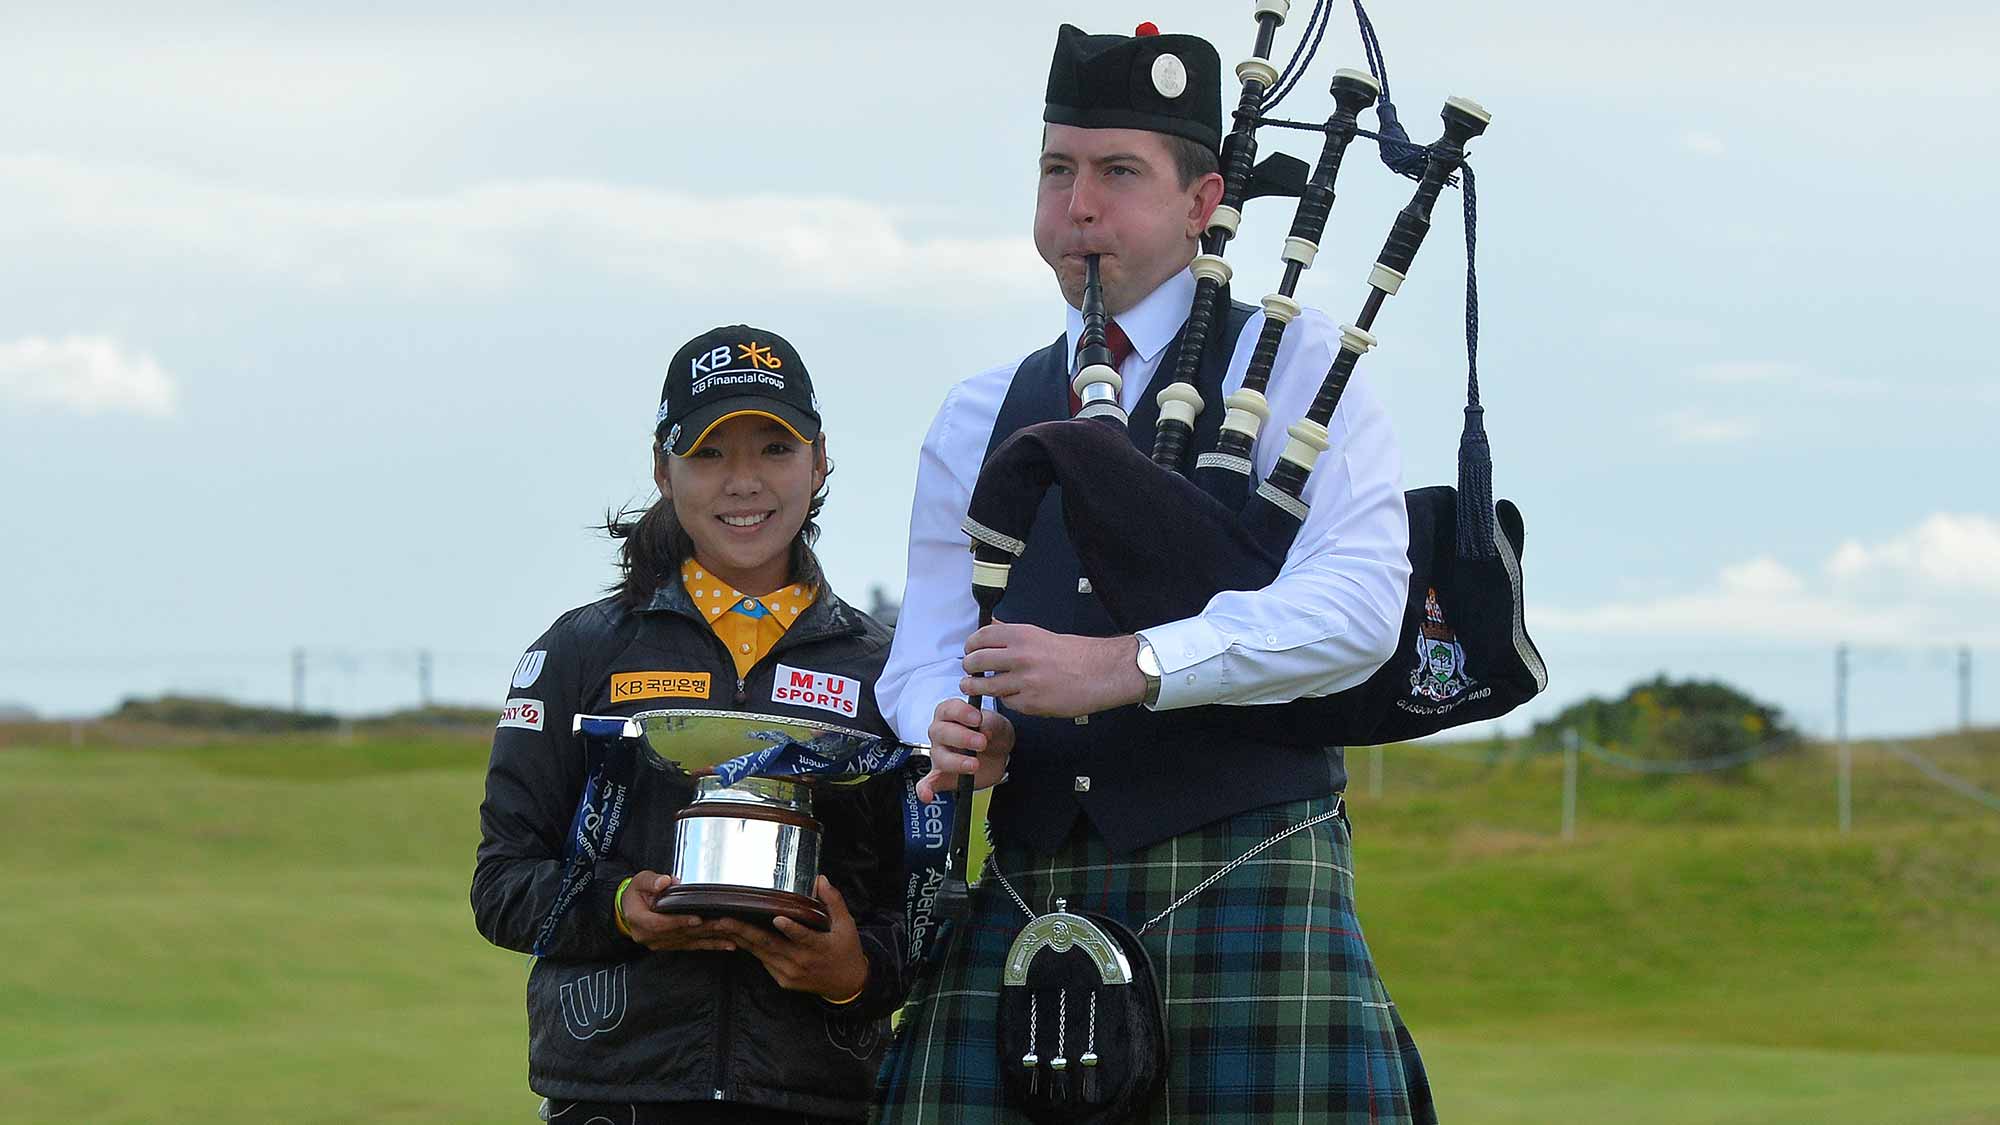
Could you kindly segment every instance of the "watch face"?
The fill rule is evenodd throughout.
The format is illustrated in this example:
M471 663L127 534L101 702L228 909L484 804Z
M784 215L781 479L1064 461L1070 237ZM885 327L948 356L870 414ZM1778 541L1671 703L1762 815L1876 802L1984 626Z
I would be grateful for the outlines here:
M1161 675L1161 668L1155 652L1151 644L1141 640L1138 646L1136 662L1143 675L1157 677Z

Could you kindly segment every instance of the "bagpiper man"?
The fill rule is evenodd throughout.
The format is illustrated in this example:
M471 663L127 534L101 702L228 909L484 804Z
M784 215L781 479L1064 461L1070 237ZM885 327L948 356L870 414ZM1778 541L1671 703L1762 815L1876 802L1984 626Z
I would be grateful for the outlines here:
M1069 417L1087 257L1097 255L1121 400L1134 441L1149 449L1197 284L1189 268L1222 195L1219 55L1207 41L1143 27L1132 37L1061 28L1048 79L1033 236L1065 299L1066 333L1052 345L963 380L948 393L923 444L913 509L906 597L877 699L901 738L931 744L934 770L919 788L927 798L969 772L993 790L988 867L936 970L913 992L877 1090L882 1121L1110 1120L1435 1122L1421 1059L1380 979L1356 918L1342 753L1280 723L1241 721L1253 711L1359 685L1395 652L1410 571L1398 449L1386 414L1362 375L1345 390L1306 497L1310 512L1276 579L1259 589L1219 593L1199 615L1120 636L1083 577L1054 500L1044 506L990 625L978 628L964 516L985 455L1023 426ZM1252 455L1256 477L1271 473L1288 423L1303 416L1340 346L1337 326L1308 309L1289 324L1267 392L1271 419ZM1227 301L1200 364L1193 449L1213 449L1224 398L1239 389L1265 314ZM1118 974L1153 990L1116 1008L1128 1024L1097 1026ZM1161 1074L1129 1055L1163 1017ZM1094 960L1045 973L1031 959L1073 947ZM990 696L997 709L974 709L968 695Z

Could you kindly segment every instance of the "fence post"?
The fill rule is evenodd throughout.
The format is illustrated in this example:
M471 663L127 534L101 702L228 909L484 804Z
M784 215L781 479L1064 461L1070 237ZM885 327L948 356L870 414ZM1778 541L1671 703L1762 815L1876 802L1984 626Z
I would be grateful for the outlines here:
M1564 750L1564 769L1561 836L1566 841L1573 840L1575 831L1579 736L1575 728L1566 728L1562 739Z

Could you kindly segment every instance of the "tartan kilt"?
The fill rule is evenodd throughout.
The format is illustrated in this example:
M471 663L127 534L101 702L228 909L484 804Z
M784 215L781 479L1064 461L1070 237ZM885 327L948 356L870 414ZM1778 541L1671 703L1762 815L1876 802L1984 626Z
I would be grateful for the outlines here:
M1421 1059L1376 971L1354 912L1350 828L1343 814L1294 834L1242 865L1144 932L1166 1006L1169 1062L1164 1086L1145 1119L1223 1125L1233 1122L1433 1123L1437 1120ZM1058 853L1041 857L1002 839L939 968L915 986L878 1079L874 1120L895 1125L949 1125L962 1122L1027 1122L1004 1105L995 1044L1001 963L1028 918L990 872L996 864L1033 909L1047 911L1063 896L1070 910L1107 913L1135 929L1208 876L1278 831L1335 807L1329 796L1256 809L1119 858L1082 822Z

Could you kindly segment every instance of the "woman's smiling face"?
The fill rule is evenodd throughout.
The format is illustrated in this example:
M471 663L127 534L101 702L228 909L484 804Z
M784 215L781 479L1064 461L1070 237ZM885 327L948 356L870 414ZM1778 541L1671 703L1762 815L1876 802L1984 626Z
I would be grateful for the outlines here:
M679 523L693 541L698 562L717 577L747 595L764 595L790 582L791 547L809 513L811 502L826 477L825 442L803 443L790 429L766 415L744 415L721 422L687 456L657 455L654 476L662 495L672 502Z

